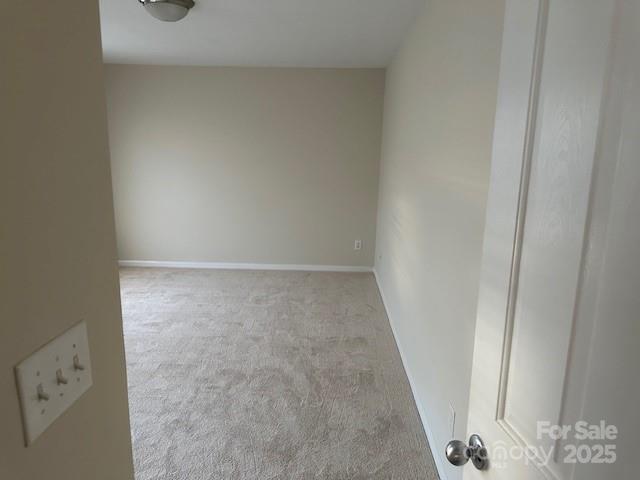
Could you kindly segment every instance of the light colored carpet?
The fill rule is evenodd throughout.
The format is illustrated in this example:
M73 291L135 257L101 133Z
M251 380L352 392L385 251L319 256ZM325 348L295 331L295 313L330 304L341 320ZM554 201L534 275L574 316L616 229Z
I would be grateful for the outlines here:
M121 283L136 480L291 479L437 479L435 468L373 275L369 274L148 269L122 268Z

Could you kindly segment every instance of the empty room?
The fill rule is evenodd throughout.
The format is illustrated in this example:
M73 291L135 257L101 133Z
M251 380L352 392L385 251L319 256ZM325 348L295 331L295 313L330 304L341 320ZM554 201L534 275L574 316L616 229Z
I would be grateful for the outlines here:
M0 318L0 480L360 480L635 480L635 432L640 431L640 137L640 5L637 0L67 0L51 2L0 0Z

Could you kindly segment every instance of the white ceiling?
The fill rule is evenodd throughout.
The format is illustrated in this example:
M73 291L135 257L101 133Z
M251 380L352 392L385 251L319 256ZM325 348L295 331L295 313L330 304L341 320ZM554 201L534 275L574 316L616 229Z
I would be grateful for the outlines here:
M183 20L176 23L161 22L150 16L136 0L100 0L103 48L105 61L111 63L129 63L183 65L274 66L321 67L378 67L387 66L424 0L195 0L196 5Z

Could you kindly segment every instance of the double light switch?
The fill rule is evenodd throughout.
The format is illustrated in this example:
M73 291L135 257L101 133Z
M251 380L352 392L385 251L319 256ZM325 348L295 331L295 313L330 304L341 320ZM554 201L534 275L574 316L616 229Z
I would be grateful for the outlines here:
M43 432L87 390L92 386L91 366L86 324L81 322L50 342L17 365L15 369L22 412L26 446L30 444Z

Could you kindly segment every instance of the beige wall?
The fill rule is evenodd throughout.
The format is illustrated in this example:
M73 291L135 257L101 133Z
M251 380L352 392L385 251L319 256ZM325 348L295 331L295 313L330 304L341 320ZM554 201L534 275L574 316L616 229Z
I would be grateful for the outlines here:
M0 19L0 318L0 478L10 480L48 479L53 480L122 480L133 479L116 256L97 1L58 0L54 2L26 1L4 2ZM27 449L24 445L21 418L13 368L22 359L82 319L87 321L93 366L94 386Z
M106 65L106 75L116 219L120 260L137 260L264 263L373 266L373 261L384 86L384 70L363 70L176 67ZM363 250L354 252L354 240L363 240Z
M457 412L455 436L465 438L475 319L485 207L488 185L492 133L495 110L504 0L473 2L466 0L429 0L388 71L385 110L377 238L376 270L420 408L433 440L432 448L448 478L461 478L462 469L450 468L443 458L444 447L452 435L448 425L450 403Z

